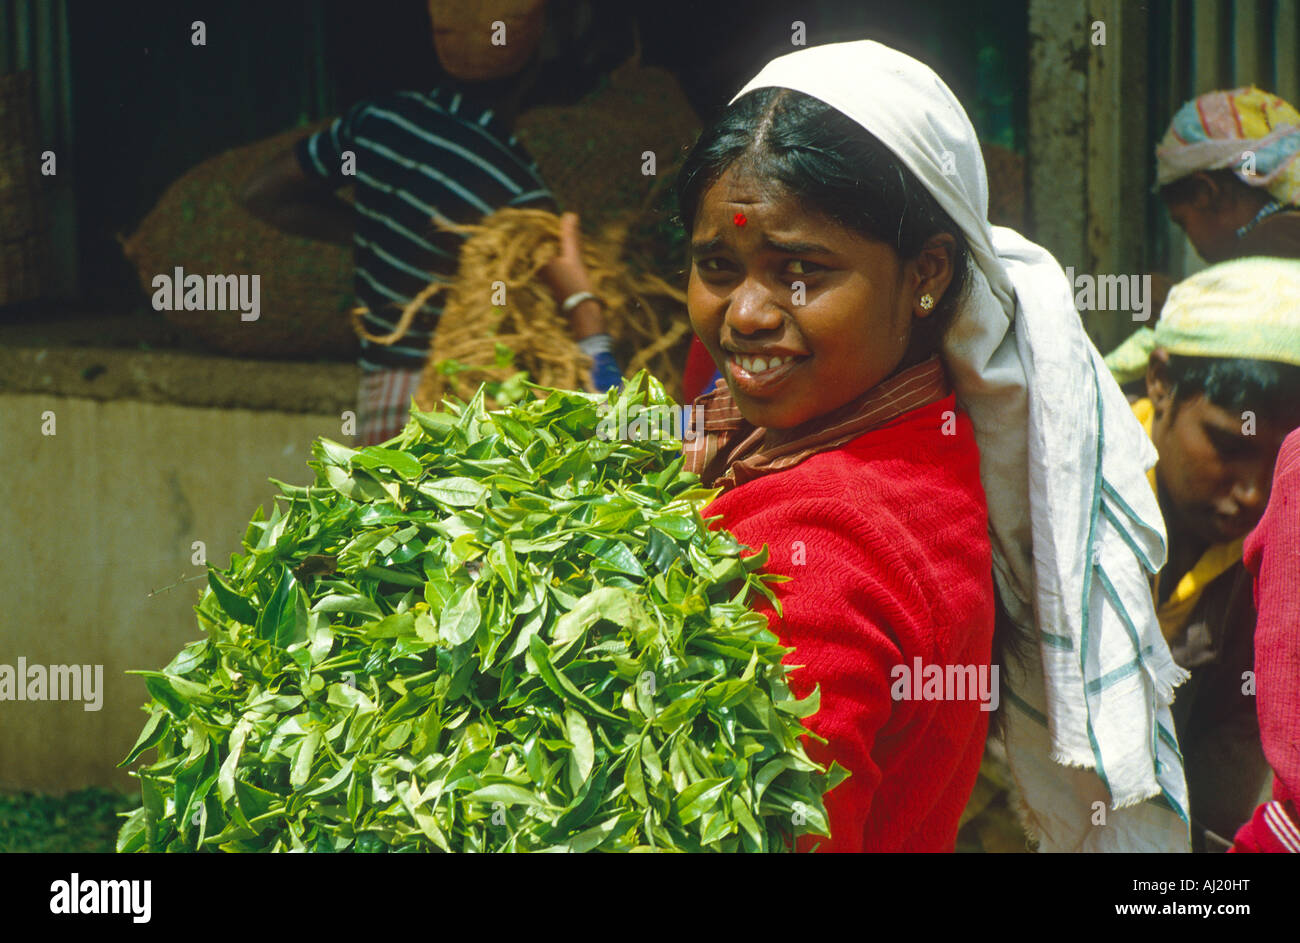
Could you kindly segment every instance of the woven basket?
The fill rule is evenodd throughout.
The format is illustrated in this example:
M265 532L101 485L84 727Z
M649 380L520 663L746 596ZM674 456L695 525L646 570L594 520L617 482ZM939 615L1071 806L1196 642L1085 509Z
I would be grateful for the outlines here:
M137 269L143 291L152 299L154 277L183 267L185 274L260 275L260 319L244 322L238 311L163 311L168 320L189 330L214 350L237 356L283 359L354 356L358 345L346 314L352 303L353 261L348 248L288 235L257 220L238 203L238 195L249 175L305 134L326 126L328 121L311 127L296 129L208 159L174 182L124 246L124 253Z
M27 72L0 74L0 306L37 299L43 291L49 267L49 226L39 170L40 156L36 146L35 111L31 75Z
M641 66L631 59L612 72L607 83L575 105L538 107L518 117L516 133L535 160L547 185L556 193L564 207L581 215L584 227L595 231L608 221L636 214L653 185L673 168L697 137L701 124L673 75L662 68ZM653 176L643 174L644 152L654 152L657 173Z

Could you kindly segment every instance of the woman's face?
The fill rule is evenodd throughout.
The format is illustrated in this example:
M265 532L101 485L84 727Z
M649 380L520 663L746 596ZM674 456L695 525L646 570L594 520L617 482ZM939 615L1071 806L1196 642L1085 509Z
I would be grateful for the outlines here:
M902 361L910 340L913 316L927 314L917 307L919 278L888 244L865 237L801 206L799 200L733 164L703 195L692 235L692 261L686 298L692 325L718 366L744 418L756 426L789 430L853 400L891 375Z

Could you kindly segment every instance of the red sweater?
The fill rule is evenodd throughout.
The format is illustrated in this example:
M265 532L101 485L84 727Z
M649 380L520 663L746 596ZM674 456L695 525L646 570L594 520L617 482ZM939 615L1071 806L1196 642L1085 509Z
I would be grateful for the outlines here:
M892 699L899 667L963 665L989 666L994 616L991 553L977 447L968 417L957 412L955 434L943 434L944 412L957 409L952 395L906 414L838 448L812 456L792 468L760 477L719 496L705 511L751 548L770 547L769 571L794 577L773 587L784 611L779 619L765 597L755 604L784 644L795 648L784 663L803 666L790 674L791 691L801 698L820 684L820 711L805 723L828 743L807 742L808 752L818 763L836 760L853 775L825 797L833 837L820 848L835 851L953 851L960 816L977 779L990 715L970 693L965 700Z
M1261 521L1244 543L1243 563L1254 576L1254 595L1258 614L1254 638L1257 710L1261 742L1274 775L1273 801L1262 805L1236 835L1233 851L1300 852L1300 721L1300 429L1287 436L1277 457L1269 503Z

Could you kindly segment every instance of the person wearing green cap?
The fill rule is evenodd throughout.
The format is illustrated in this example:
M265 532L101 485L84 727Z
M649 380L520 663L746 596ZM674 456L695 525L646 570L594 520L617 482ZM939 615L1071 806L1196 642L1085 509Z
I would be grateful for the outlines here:
M1145 375L1147 395L1132 406L1158 450L1158 462L1148 473L1168 531L1168 562L1153 580L1153 595L1161 627L1175 660L1192 674L1177 694L1172 710L1186 765L1195 850L1226 850L1236 829L1249 819L1268 776L1255 712L1253 678L1254 608L1251 581L1241 562L1243 540L1259 521L1269 498L1273 466L1284 438L1300 424L1300 260L1246 258L1219 264L1193 276L1173 288L1155 330L1143 328L1105 359L1120 384Z

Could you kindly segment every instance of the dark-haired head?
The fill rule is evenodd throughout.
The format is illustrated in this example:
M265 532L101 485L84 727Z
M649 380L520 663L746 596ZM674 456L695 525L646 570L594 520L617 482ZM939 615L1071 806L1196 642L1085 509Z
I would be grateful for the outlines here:
M1273 199L1263 187L1253 187L1241 181L1231 169L1193 173L1171 182L1160 189L1160 195L1173 221L1180 226L1201 257L1209 262L1220 262L1245 254L1239 245L1238 230L1252 221L1262 208Z
M1163 367L1172 389L1173 404L1177 406L1198 395L1204 395L1211 404L1233 413L1250 412L1281 424L1291 424L1300 417L1300 366L1283 362L1240 358L1219 358L1169 355Z
M1276 456L1285 436L1300 425L1300 366L1272 361L1175 355L1159 348L1151 355L1146 384L1153 408L1152 437L1160 456L1156 474L1161 485L1161 503L1172 537L1192 537L1208 544L1236 539L1255 527L1267 503Z
M700 137L677 179L678 203L687 235L693 231L702 196L731 167L740 166L792 196L808 209L863 236L889 245L903 261L915 258L930 239L938 233L951 234L952 280L930 316L916 321L913 348L924 356L936 352L959 304L969 276L970 256L962 232L929 192L883 143L852 119L813 96L783 88L759 88L732 103Z

